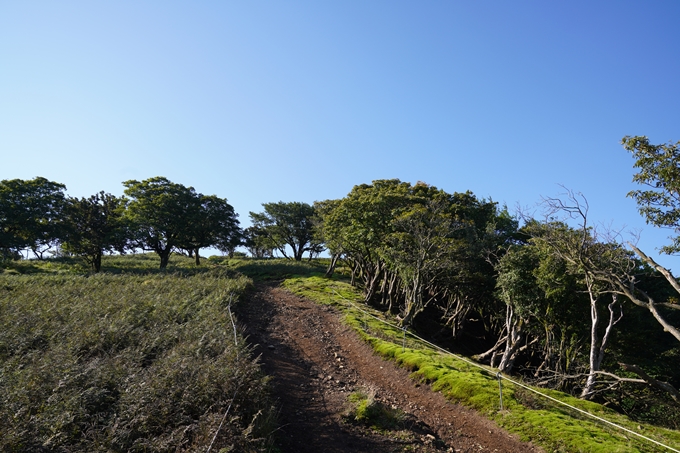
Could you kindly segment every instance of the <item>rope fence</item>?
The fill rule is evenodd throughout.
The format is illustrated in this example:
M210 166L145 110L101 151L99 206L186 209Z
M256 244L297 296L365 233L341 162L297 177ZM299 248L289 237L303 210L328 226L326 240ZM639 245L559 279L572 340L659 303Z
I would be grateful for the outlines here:
M503 410L502 380L505 380L515 385L549 400L553 402L569 408L579 413L644 440L667 449L673 452L680 453L680 450L667 445L622 426L555 398L545 394L533 388L504 375L499 371L448 351L435 344L428 341L411 332L407 331L406 328L388 322L370 313L333 290L333 293L357 310L382 323L397 330L403 330L402 346L405 350L405 340L406 332L410 336L444 354L449 355L472 366L476 367L496 376L499 384L499 389L500 409Z
M239 391L244 382L243 378L241 378L239 383L235 390L230 402L213 437L211 442L206 452L206 453L210 453L221 429L223 425L226 420L228 415ZM227 309L229 316L233 329L234 340L234 344L236 348L237 360L239 359L238 339L237 334L237 328L235 324L231 310L231 306L233 299L233 293L231 293L229 297L229 303Z

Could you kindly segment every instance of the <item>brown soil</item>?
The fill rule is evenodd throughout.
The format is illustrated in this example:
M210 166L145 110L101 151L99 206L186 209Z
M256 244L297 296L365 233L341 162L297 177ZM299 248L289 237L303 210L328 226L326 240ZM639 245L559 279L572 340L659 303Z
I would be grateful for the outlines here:
M468 409L448 401L440 394L410 379L409 372L376 356L370 347L359 339L355 332L342 323L336 310L296 296L274 285L260 284L238 311L239 320L245 324L249 342L254 345L256 354L260 354L264 371L272 377L272 388L280 406L280 427L276 434L276 443L282 453L326 452L331 453L360 452L381 453L386 452L541 452L537 447L521 442L489 420ZM378 431L354 422L348 416L348 396L357 389L375 392L375 399L388 408L401 410L405 415L401 428Z

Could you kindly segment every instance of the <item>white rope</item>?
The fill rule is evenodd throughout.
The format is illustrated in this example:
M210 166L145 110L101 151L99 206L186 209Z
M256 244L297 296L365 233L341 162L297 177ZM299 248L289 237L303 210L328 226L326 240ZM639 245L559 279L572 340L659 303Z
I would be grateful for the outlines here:
M214 443L223 425L239 391L243 383L243 379L241 379L237 387L218 427L206 452L206 453L210 453L212 449ZM239 352L237 336L237 330L231 311L231 305L233 298L233 292L230 295L229 303L227 308L233 329L234 339L234 344L236 348L237 360L239 359Z
M497 377L504 379L516 385L546 398L552 401L567 407L619 429L674 452L680 453L680 450L674 448L617 424L598 416L573 406L558 399L542 393L535 389L502 375L498 371ZM446 350L408 331L409 335L419 340L445 354L488 372L493 372L494 369L480 364ZM396 329L401 330L401 328L382 319L366 311L333 290L334 294L336 294L342 299L348 302L349 305L371 317L387 325Z

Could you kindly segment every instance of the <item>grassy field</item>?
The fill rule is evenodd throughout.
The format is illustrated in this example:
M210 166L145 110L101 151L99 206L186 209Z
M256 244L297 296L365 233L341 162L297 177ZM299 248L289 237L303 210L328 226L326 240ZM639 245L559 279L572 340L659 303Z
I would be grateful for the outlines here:
M584 415L507 381L503 380L503 396L504 410L500 411L499 385L494 371L476 367L452 355L444 353L395 328L375 318L382 318L389 323L382 313L372 310L362 303L360 294L345 282L325 279L319 276L290 277L282 284L291 291L324 304L334 305L344 312L346 321L383 357L394 361L412 371L414 379L426 382L453 401L472 407L523 439L540 445L550 452L603 452L665 452L669 450ZM680 432L638 423L600 405L575 398L560 392L543 389L534 389L539 392L680 450Z
M48 451L135 452L205 451L217 434L212 451L265 452L274 417L266 382L239 332L234 328L228 305L239 302L252 280L218 267L195 269L178 256L173 267L166 272L156 271L157 261L152 255L106 259L103 274L87 276L76 264L65 260L42 263L28 262L6 269L0 276L0 446L2 452ZM223 427L217 429L228 410Z

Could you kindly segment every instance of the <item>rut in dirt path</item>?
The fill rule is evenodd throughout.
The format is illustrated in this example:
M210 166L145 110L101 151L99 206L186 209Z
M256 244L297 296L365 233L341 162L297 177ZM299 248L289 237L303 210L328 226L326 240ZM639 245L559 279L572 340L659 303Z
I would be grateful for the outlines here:
M239 306L238 315L241 323L245 324L249 342L256 346L255 353L261 355L263 371L272 377L272 387L280 408L280 427L277 433L277 444L283 453L328 452L333 453L356 452L384 453L391 452L537 452L542 451L531 444L522 443L490 421L467 409L449 402L441 395L431 391L427 385L420 385L411 380L407 371L377 357L369 346L361 341L355 332L341 322L339 314L333 309L296 296L271 284L258 284L246 303ZM347 398L350 393L362 389L374 392L376 400L388 407L399 409L405 413L404 429L381 434L348 422L343 417L348 408Z

